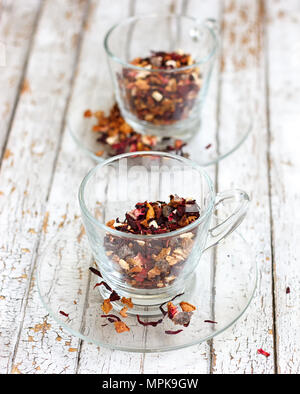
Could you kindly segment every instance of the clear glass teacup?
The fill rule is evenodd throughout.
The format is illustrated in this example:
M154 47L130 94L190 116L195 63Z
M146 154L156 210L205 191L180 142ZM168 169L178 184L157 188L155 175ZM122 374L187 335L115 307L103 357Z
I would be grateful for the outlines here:
M235 230L244 218L247 210L249 199L246 193L240 190L232 190L215 194L213 183L205 171L195 163L182 157L160 152L140 152L119 155L100 163L87 174L80 185L79 200L83 220L94 258L105 282L121 296L132 298L136 311L140 307L156 308L176 295L183 292L201 259L202 252L215 245L223 238ZM126 213L132 211L138 203L168 201L170 195L189 200L194 200L200 212L198 219L176 230L165 233L146 235L122 232L116 227L107 225L107 223L117 218L122 222ZM211 228L213 213L220 203L224 206L234 206L233 212L215 227ZM101 286L100 291L105 293L106 288Z
M208 87L214 61L218 47L218 37L216 20L208 19L203 22L191 17L180 15L149 15L129 18L114 26L107 33L104 42L105 49L107 54L117 102L124 118L137 132L164 137L175 137L187 140L199 130L201 122L201 111Z

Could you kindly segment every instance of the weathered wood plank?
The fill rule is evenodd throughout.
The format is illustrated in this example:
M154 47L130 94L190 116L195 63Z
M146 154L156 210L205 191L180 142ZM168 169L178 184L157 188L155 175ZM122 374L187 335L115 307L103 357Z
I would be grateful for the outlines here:
M95 351L95 347L84 342L81 349L79 368L78 373L123 373L127 374L134 373L147 373L148 371L146 365L147 361L144 361L151 355L143 355L126 353L122 353L118 351L109 351L105 349ZM139 14L162 13L160 14L177 11L180 6L179 2L167 1L163 3L158 1L144 2L135 1L132 5L132 12L137 15ZM106 7L107 12L109 13L110 17L113 15L112 10ZM160 366L155 365L155 369Z
M245 316L233 328L213 340L213 354L212 373L274 373L275 369L274 365L272 299L272 268L270 242L270 223L269 210L267 153L268 141L266 125L266 101L264 51L262 45L263 31L263 17L262 2L232 1L226 1L224 5L223 34L223 54L222 67L224 76L221 89L219 144L231 138L231 123L237 122L227 114L237 89L242 93L241 97L247 98L248 102L256 100L255 115L255 124L251 135L236 153L219 164L218 183L219 191L234 187L238 187L249 192L252 202L250 210L240 231L244 234L252 249L257 256L259 271L259 283L256 295ZM257 350L262 347L272 355L267 359L263 356L257 354ZM216 288L221 285L218 281L218 270L216 276ZM226 257L221 255L217 258Z
M210 344L204 343L200 345L174 352L158 354L146 354L143 365L143 372L148 373L209 373L211 367ZM209 139L210 143L216 147L217 143L216 139L218 126L217 121L219 82L219 67L217 59L207 99L207 103L204 108L202 129L210 134ZM176 12L197 17L203 21L207 18L214 18L219 20L222 10L221 4L218 0L214 1L204 1L190 0L180 3L181 9ZM189 152L192 158L197 158L199 154L199 146L192 143L189 147ZM215 165L205 168L215 182L216 170Z
M20 341L19 337L27 301L27 296L32 286L31 277L41 230L46 232L49 218L48 213L45 214L45 207L60 138L63 118L70 90L70 86L76 60L76 54L87 3L80 1L67 1L63 2L50 0L45 3L25 76L27 83L17 107L0 174L0 222L2 233L0 251L1 287L0 321L0 344L1 352L0 371L9 373L15 371L28 372L38 367L34 364L23 369L22 362L28 357L25 352L16 360L16 349ZM48 329L44 312L44 325L42 317L38 323L43 326L34 326L29 330L25 340L31 341L31 337L38 336L42 347L45 333Z
M120 372L126 372L126 368L131 365L131 371L138 372L140 355L122 354L121 358L118 352L113 352L82 341L75 337L71 336L50 318L48 320L52 327L43 336L44 347L40 342L35 348L31 350L31 344L26 341L27 335L32 332L31 328L42 322L46 312L39 299L36 288L34 287L30 290L24 323L23 330L16 357L15 366L22 361L22 365L25 370L32 370L32 362L36 363L35 368L39 367L38 373L58 373L63 371L67 373L107 373L115 368ZM82 122L83 112L87 107L96 110L109 107L108 102L111 102L112 90L104 51L100 45L105 33L112 24L125 17L130 10L130 1L115 2L95 0L91 2L82 44L82 49L77 70L77 75L67 117L76 122ZM47 231L41 245L41 250L47 245L47 241L54 236L58 228L62 229L67 225L78 229L78 234L82 233L82 225L77 198L78 187L83 177L95 163L83 154L71 139L66 129L65 131L47 207L49 213ZM22 359L22 355L28 351L30 355L27 360ZM55 359L55 363L50 362Z
M1 93L0 98L0 111L1 115L0 136L0 157L2 157L3 151L19 95L20 90L26 89L26 81L23 81L24 72L33 37L40 8L41 0L17 1L5 0L0 3L0 89Z
M299 243L300 225L299 205L300 197L300 185L299 181L300 167L299 145L300 101L300 81L299 77L300 59L300 47L299 43L300 31L300 6L298 1L266 1L268 22L267 32L268 92L269 126L269 154L272 225L275 306L277 361L278 373L285 374L299 374L300 370L299 285L300 269L299 265L300 247ZM290 294L285 290L290 286Z
M81 345L79 356L79 361L75 371L80 374L85 373L99 373L103 374L110 373L120 373L124 374L131 373L138 373L141 361L141 354L127 353L97 347L85 341ZM93 43L93 37L96 36L103 41L105 34L110 27L115 23L134 13L135 5L133 1L118 1L113 4L107 0L99 2L95 16L91 22L91 29L87 34L85 42L84 53L88 54L89 48ZM95 83L99 90L92 99L90 106L93 110L100 109L109 109L112 102L113 90L106 62L106 55L103 47L99 45L99 49L96 54L97 58L90 70L90 76L91 80L95 80ZM84 77L86 72L87 65L82 62L80 65L78 80L76 85L76 89L83 86L88 96L90 90L87 86ZM72 103L76 108L84 106L85 100L83 96L77 101L74 94L74 99ZM99 74L99 64L101 58L105 61L100 65L101 71ZM102 90L104 85L106 87L105 91ZM98 96L101 90L103 95ZM86 325L90 321L87 319ZM97 23L101 20L101 24ZM93 293L89 296L93 297Z

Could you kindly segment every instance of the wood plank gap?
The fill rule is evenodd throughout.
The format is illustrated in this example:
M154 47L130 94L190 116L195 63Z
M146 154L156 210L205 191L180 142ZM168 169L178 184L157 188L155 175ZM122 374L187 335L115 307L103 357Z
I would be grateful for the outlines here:
M268 179L268 201L269 209L270 231L270 248L271 254L272 280L272 299L273 321L273 335L274 357L274 374L278 374L278 360L277 337L277 331L276 312L277 308L276 303L276 278L275 280L276 265L274 251L274 224L272 202L272 192L271 188L272 183L271 176L271 137L270 114L270 98L269 75L269 59L268 55L269 51L268 42L267 31L265 27L267 22L266 10L264 6L264 1L260 0L260 5L263 16L263 28L262 37L263 39L262 48L264 56L265 68L265 80L266 102L266 117L267 139L267 144L268 148L266 154L267 159Z
M87 285L86 290L84 303L83 310L81 325L80 332L84 331L82 329L85 325L85 319L88 302L90 286L91 286L91 273L89 270ZM79 338L78 346L78 350L76 355L75 368L74 366L75 374L78 374L79 370L79 366L81 357L81 352L83 344L83 339ZM92 260L91 262L91 267L92 265Z
M70 101L73 93L73 89L78 63L80 56L82 45L82 37L84 34L84 27L86 23L89 12L90 6L90 0L88 0L85 7L84 15L82 21L80 38L78 42L74 64L70 85L70 91L66 100L66 104L63 115L62 120L62 124L61 129L59 135L59 141L57 147L53 164L53 168L51 176L45 201L45 211L46 213L46 208L49 198L53 182L54 176L55 171L60 150L60 147L65 127L65 123L66 115L68 111ZM24 320L26 312L26 308L28 303L28 298L31 285L33 278L33 273L35 269L37 262L37 253L39 249L40 244L42 235L42 229L44 218L41 221L35 248L33 262L30 268L29 278L25 293L25 300L24 305L22 302L22 316L21 321L19 326L17 339L14 345L12 355L11 362L11 366L14 364L21 335L20 335L23 328ZM46 0L42 0L43 5ZM30 46L32 48L32 42ZM26 75L26 69L24 75ZM38 25L37 23L35 29ZM9 369L9 363L8 366Z
M189 6L189 0L182 0L181 10L181 14L183 15L187 15L187 11Z
M128 14L130 18L131 17L135 15L136 5L136 0L131 0L129 4Z
M216 132L216 150L218 156L219 154L219 148L220 140L219 142L220 120L220 112L221 92L222 86L219 77L218 86L218 94L216 110L217 127ZM215 317L214 302L216 292L215 291L216 268L217 262L217 251L215 247L213 251L212 262L213 267L212 270L212 284L211 291L213 303L212 310L212 320L215 321ZM210 374L213 374L213 372L214 346L213 348L214 339L213 338L209 341L210 353L209 366ZM219 163L215 163L215 175L214 184L216 195L219 191ZM220 68L222 62L218 62L218 67Z
M222 48L222 29L223 23L222 22L224 15L224 5L225 4L221 3L219 13L219 23L220 27L219 40L219 47L220 53L216 67L218 67L218 82L217 86L218 92L216 110L216 152L218 157L220 153L220 140L219 136L220 130L220 114L221 106L222 88L221 77L220 79L221 72L222 56L221 52ZM215 289L216 270L217 258L217 252L215 248L214 248L212 260L213 267L212 278L212 298L213 302L216 294ZM214 339L212 338L209 342L210 353L209 364L209 368L210 374L213 374L215 353L214 350ZM219 165L218 161L215 165L215 177L214 182L215 192L218 193L219 191ZM212 310L212 320L215 320L215 311L213 305Z
M39 23L40 17L44 8L45 0L41 0L39 8L36 17L34 21L34 26L31 34L30 41L23 66L20 80L18 85L16 97L13 104L13 107L6 132L6 134L3 145L2 150L0 154L0 170L1 170L4 154L6 150L9 137L13 124L14 118L21 94L21 91L24 83L29 61L33 46L36 33Z

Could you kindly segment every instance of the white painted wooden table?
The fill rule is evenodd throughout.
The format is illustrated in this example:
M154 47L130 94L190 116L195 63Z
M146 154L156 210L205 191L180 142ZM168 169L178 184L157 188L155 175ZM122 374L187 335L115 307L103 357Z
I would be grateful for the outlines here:
M1 157L0 194L0 373L224 373L300 373L300 283L299 279L300 187L299 177L300 165L299 142L300 106L300 3L296 0L154 0L1 0L0 5L0 153ZM237 186L248 191L252 199L252 208L242 227L243 233L259 257L259 284L255 298L245 315L235 326L210 342L175 352L141 355L108 350L82 341L65 331L53 321L41 304L36 289L36 269L39 251L56 231L67 223L80 226L77 190L83 176L94 163L75 147L66 131L65 124L70 108L80 100L91 104L91 97L81 96L82 87L91 85L100 77L105 85L107 75L99 74L99 64L105 64L104 53L99 47L108 27L128 14L175 12L202 17L214 17L221 21L223 55L217 71L221 79L227 68L242 68L243 53L253 57L256 65L251 78L257 101L256 119L252 134L237 152L209 170L219 190ZM225 85L220 95L220 85L214 88L219 102L216 110L221 115L230 94ZM259 347L271 353L269 358L256 354ZM222 117L214 113L211 120L222 122ZM241 81L236 80L230 88L239 89ZM103 92L93 93L93 104ZM290 287L290 294L286 294L286 287Z

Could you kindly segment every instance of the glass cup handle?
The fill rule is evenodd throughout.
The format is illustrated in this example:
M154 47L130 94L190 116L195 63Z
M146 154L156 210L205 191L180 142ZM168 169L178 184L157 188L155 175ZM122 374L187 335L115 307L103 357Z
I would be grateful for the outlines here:
M217 41L218 40L220 32L219 24L216 19L212 18L206 18L204 21L198 20L198 25L202 26L201 25L206 27L210 29L215 33L216 37ZM191 38L195 41L199 41L203 33L199 27L194 27L189 31Z
M233 213L220 223L214 227L210 229L208 235L208 239L204 251L218 244L219 242L230 234L241 224L245 217L247 212L250 199L248 195L244 191L237 189L226 191L217 194L215 201L215 208L221 204L225 205L233 201L237 203L237 206Z
M213 30L216 35L218 36L220 32L220 29L219 24L217 20L213 18L207 18L206 20L205 18L204 25L206 26L212 30Z
M214 32L216 40L218 50L220 46L220 26L217 20L213 18L207 18L206 20L205 18L204 24L205 26Z

